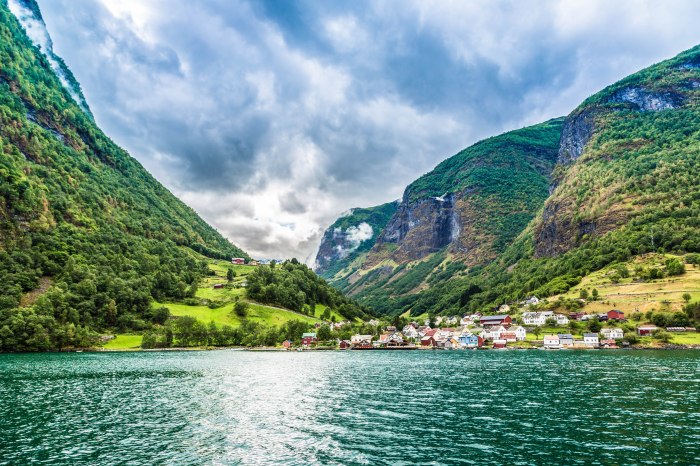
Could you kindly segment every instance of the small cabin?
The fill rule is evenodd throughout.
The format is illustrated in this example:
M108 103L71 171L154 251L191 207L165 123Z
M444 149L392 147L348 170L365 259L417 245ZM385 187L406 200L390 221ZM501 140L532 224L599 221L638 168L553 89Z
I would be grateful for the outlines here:
M224 285L222 284L214 284L213 287L215 289L220 289L224 288Z

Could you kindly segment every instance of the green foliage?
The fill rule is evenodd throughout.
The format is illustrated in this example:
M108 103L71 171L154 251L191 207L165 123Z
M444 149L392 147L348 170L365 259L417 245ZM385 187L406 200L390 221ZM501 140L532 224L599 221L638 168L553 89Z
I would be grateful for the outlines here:
M666 260L665 264L666 272L669 276L674 276L681 275L685 273L685 268L684 264L674 257L670 259Z
M233 311L238 317L242 318L246 318L248 316L249 304L246 302L242 301L238 300L240 301L236 301L233 307Z
M0 281L4 289L0 302L0 350L41 350L93 345L95 332L108 329L139 330L162 324L168 318L162 310L151 311L151 300L167 298L178 300L193 296L199 279L207 270L198 259L203 255L214 258L247 257L244 252L231 244L161 185L135 160L100 131L89 114L74 102L53 71L46 57L30 41L4 1L0 5ZM24 293L37 289L38 299L24 299ZM48 284L47 289L39 288L42 280Z
M306 306L321 304L333 309L349 320L360 317L366 317L367 309L363 309L352 300L344 296L337 290L333 288L304 264L299 263L295 258L274 268L266 266L259 266L247 278L248 285L246 291L249 298L262 303L281 306L302 313Z

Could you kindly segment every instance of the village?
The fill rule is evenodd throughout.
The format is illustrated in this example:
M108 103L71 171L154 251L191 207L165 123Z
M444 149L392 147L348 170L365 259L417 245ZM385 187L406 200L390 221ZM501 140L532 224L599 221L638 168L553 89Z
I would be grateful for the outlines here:
M676 326L661 327L649 322L641 322L641 315L635 315L632 321L623 311L612 309L605 313L587 314L582 312L558 313L551 311L527 311L517 314L483 315L479 313L461 316L436 316L432 324L428 318L421 322L412 321L399 328L394 325L383 325L381 321L373 319L365 323L364 328L377 328L376 334L354 334L348 339L338 339L334 342L337 349L346 350L441 350L492 349L534 349L553 350L576 349L611 349L628 348L642 341L668 343L672 334L696 333L696 327ZM316 332L303 333L300 350L319 348L330 349L328 343L320 341ZM338 331L350 322L330 323ZM533 297L524 303L526 307L538 303L537 298ZM295 346L290 340L283 343L285 349L291 349ZM510 310L502 306L501 311Z

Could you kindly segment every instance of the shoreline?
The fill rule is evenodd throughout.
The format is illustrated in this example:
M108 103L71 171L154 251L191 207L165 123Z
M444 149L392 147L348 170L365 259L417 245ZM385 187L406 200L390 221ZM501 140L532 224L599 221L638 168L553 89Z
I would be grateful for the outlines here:
M530 351L534 350L543 351L642 351L672 350L693 351L700 351L700 345L664 344L660 346L632 346L625 348L579 348L545 349L541 346L494 348L488 347L461 349L453 349L430 347L422 347L416 346L410 347L374 348L347 348L343 349L330 347L310 348L302 349L298 348L270 347L245 347L237 346L215 347L179 347L143 349L139 348L117 349L91 348L75 348L41 352L0 352L0 354L33 354L56 353L109 353L140 352L146 353L159 352L186 352L209 351L221 351L225 350L232 351L261 352L295 353L316 352L358 352L387 351L391 352L402 351L446 351L453 352L486 351Z

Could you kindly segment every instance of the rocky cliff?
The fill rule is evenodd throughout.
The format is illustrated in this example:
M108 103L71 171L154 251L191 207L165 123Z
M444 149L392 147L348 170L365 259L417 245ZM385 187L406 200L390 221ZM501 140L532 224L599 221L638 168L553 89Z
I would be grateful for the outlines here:
M338 219L325 231L317 253L314 268L317 273L325 278L336 279L351 264L355 263L353 271L361 266L368 252L374 245L377 238L397 209L398 202L392 202L369 208L359 208L353 209Z

